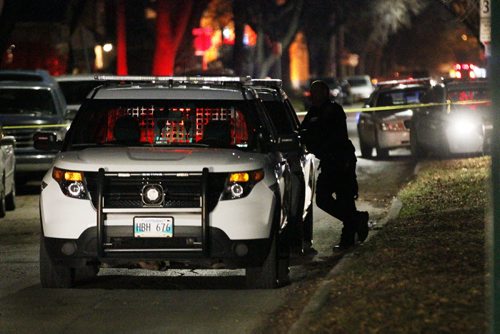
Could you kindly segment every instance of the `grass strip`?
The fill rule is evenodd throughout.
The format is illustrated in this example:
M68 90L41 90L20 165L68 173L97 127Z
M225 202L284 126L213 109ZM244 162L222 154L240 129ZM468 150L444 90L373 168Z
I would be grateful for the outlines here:
M343 333L480 333L486 331L487 319L485 307L485 212L488 200L487 191L490 158L479 158L424 163L416 178L401 190L399 197L404 203L399 218L388 223L363 246L354 251L352 260L330 285L329 298L316 319L309 324L308 332Z

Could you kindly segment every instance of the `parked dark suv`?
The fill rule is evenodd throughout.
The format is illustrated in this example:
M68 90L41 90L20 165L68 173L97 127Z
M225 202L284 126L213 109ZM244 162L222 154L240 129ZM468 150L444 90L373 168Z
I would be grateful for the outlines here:
M282 150L290 166L291 172L292 190L294 194L292 197L291 210L289 216L291 227L295 231L294 235L301 236L301 239L291 239L292 245L295 249L305 253L311 250L313 238L313 200L315 189L315 158L313 154L309 152L301 142L299 134L299 129L300 123L296 113L287 95L283 89L281 80L273 79L253 79L252 84L254 88L258 93L278 134L281 141L286 141L289 145L282 146Z
M33 149L33 135L40 131L49 131L54 133L59 139L63 139L69 124L65 118L66 112L66 102L58 84L47 72L42 70L31 71L9 70L0 72L0 122L4 127L4 134L15 137L16 143L15 151L16 161L16 173L35 172L40 172L48 170L55 155L56 151L42 152Z

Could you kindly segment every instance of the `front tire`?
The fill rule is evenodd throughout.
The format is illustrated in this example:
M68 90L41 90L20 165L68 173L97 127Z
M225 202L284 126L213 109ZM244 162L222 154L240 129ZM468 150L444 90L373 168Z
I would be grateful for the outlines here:
M248 288L267 289L273 289L286 284L289 282L288 271L289 273L289 254L284 256L280 249L283 250L283 244L280 245L280 240L279 233L275 232L273 237L268 255L260 267L250 267L246 268L246 284Z
M0 192L0 218L1 218L5 217L6 213L6 201L5 186L5 182L4 177L2 181L3 185L3 188Z
M6 197L6 210L10 211L15 210L16 206L15 198L16 196L16 185L14 180L12 183L12 190Z
M75 277L75 272L73 268L60 264L55 263L50 256L47 251L43 235L40 240L40 276L41 286L44 288L70 288L74 285Z

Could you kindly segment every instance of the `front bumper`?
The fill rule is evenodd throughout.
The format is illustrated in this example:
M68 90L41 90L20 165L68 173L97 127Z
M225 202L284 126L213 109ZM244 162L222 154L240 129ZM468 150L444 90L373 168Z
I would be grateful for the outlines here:
M41 217L43 233L52 257L58 261L73 262L109 259L140 259L149 258L169 260L174 259L219 259L228 262L231 266L250 265L261 263L267 253L272 229L277 227L275 215L279 192L276 186L267 186L265 181L258 182L246 197L232 200L218 200L213 204L213 191L207 188L209 175L208 170L202 173L201 193L198 207L109 207L111 202L103 195L107 193L99 187L94 193L94 200L71 198L63 194L57 182L48 175L44 180L44 186L40 198ZM172 238L134 238L133 231L135 217L171 217L174 223ZM100 181L96 184L109 184ZM104 173L99 177L107 177Z
M52 260L73 267L78 267L90 262L136 261L146 259L154 260L185 261L202 262L207 259L223 261L227 268L236 268L260 265L264 260L271 244L271 239L231 240L221 229L210 227L208 231L208 242L209 246L207 254L185 251L193 240L198 240L201 233L199 229L191 227L177 227L176 238L168 238L134 239L132 227L106 227L107 239L114 242L117 252L106 252L105 256L99 255L96 227L86 229L78 239L44 238L47 250ZM184 249L183 251L158 251L166 247ZM156 249L156 251L145 251L145 248Z
M21 152L15 152L16 162L16 172L45 172L50 169L56 154L57 153L48 153L38 154L42 151L29 153Z

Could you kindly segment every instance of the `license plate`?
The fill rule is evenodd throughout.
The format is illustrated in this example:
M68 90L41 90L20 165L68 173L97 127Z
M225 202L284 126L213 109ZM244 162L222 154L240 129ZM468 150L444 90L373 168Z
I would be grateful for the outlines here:
M134 237L139 238L168 238L173 237L173 233L174 223L173 217L134 217Z

